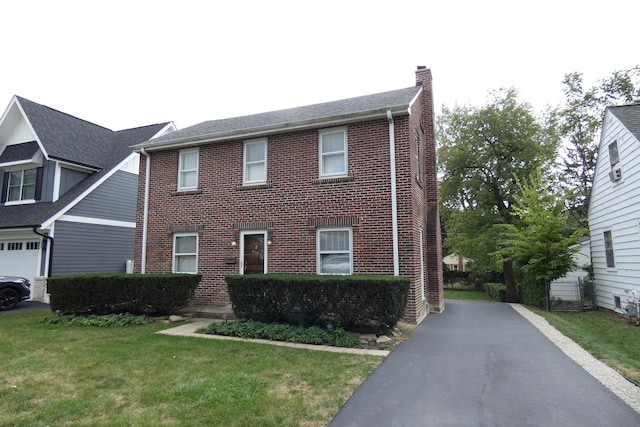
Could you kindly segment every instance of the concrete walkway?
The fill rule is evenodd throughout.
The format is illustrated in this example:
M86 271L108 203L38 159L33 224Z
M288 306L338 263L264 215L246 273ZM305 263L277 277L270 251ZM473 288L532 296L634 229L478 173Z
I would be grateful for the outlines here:
M396 348L353 394L330 423L329 427L362 426L401 427L424 426L492 426L596 427L607 426L640 426L640 414L590 374L552 342L537 328L509 305L501 303L447 300L445 313L431 314L413 331L410 339ZM640 394L640 389L634 387L630 393Z

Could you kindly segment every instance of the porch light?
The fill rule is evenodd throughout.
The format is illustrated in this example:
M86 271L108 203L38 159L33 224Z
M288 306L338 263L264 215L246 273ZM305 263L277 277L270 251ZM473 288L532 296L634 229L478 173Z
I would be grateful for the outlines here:
M232 236L230 240L230 246L233 247L237 246L238 241L237 237L233 236Z
M273 242L273 238L271 234L270 233L267 237L267 245L271 245Z

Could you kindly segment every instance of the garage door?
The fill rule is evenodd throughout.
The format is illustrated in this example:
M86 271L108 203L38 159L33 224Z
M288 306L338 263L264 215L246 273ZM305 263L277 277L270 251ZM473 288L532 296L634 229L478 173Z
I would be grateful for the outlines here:
M33 283L34 277L38 275L38 263L40 251L40 241L31 239L17 240L0 240L0 275L11 276L19 276L27 278Z

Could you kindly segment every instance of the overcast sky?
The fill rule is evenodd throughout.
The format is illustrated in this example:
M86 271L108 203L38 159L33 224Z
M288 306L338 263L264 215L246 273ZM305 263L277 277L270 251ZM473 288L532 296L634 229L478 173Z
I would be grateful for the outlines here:
M111 0L107 1L32 0L4 2L0 8L1 61L0 66L0 112L15 94L114 130L173 120L178 129L209 120L329 101L412 86L417 65L425 65L432 70L436 109L457 104L484 105L489 91L512 86L540 112L547 104L556 105L563 100L561 80L566 73L581 71L588 86L616 71L640 64L638 28L640 0L610 0L603 2L579 0L540 0L536 2L480 0L321 0L173 1Z

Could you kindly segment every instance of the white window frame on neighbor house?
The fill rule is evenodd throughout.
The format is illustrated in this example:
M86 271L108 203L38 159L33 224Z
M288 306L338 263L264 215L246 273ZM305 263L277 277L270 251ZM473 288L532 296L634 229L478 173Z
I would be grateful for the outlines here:
M605 259L607 268L615 268L615 256L613 244L613 238L611 230L607 230L603 233L605 252Z
M330 177L348 176L348 149L347 132L346 128L333 128L319 131L319 176L323 178ZM329 164L329 159L338 159L342 158L342 167L340 170L332 171L325 171ZM335 149L338 147L329 147L329 136L342 135L342 149Z
M5 204L7 205L31 203L35 203L35 198L37 187L37 169L32 168L30 169L24 169L12 171L9 171ZM33 182L31 183L25 184L25 172L33 172ZM27 186L32 189L33 194L29 197L25 197L25 190ZM17 193L17 198L13 198L11 197ZM16 185L15 181L16 179L20 181Z
M262 184L266 183L267 171L267 139L260 139L256 140L249 140L244 142L243 151L243 184L250 185ZM261 150L261 158L257 158L249 156L250 153L259 155ZM254 172L260 169L262 167L262 174Z
M193 149L179 150L178 180L178 189L179 191L198 189L199 161L199 149ZM186 156L190 155L195 154L195 167L192 165L187 165L185 161ZM184 184L188 177L192 177L195 175L194 185Z
M198 269L198 251L199 239L197 233L175 233L173 237L172 272L175 273L197 273ZM178 244L178 240L184 238L195 238L195 251L181 251ZM189 270L181 269L179 261L180 258L193 258L194 262L194 267L193 271Z
M612 168L617 164L619 163L620 159L618 148L617 140L615 140L608 145L608 149L610 165Z
M323 227L316 230L317 254L317 274L328 275L332 274L339 275L348 275L353 274L353 246L352 229L349 227ZM348 271L336 272L327 271L323 267L323 261L324 256L338 256L341 255L348 255L348 262L349 266ZM346 243L349 244L347 248L334 247L336 245L331 245L332 247L323 247L322 242L322 235L329 233L347 233ZM336 241L332 243L337 243L340 241Z

